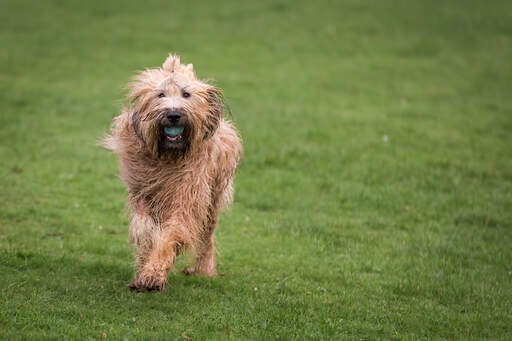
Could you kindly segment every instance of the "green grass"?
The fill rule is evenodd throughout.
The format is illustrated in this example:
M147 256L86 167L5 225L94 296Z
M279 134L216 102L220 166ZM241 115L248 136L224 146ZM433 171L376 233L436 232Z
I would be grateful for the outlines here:
M103 332L107 339L262 339L326 340L331 339L512 339L512 6L509 1L318 1L190 2L151 1L114 2L2 0L0 9L0 338L100 339ZM236 202L222 217L217 235L219 271L226 275L213 280L172 274L165 293L135 293L124 287L132 278L132 252L127 238L126 193L117 176L117 159L96 145L122 106L123 86L138 69L160 65L171 50L193 64L202 78L214 78L224 91L244 140L246 154L236 179ZM191 261L190 255L178 261L179 268Z

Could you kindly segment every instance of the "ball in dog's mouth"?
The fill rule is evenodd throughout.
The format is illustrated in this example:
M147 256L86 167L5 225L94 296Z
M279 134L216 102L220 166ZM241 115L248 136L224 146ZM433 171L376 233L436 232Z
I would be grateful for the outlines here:
M182 140L183 138L182 133L183 135L184 130L184 126L167 126L165 127L164 128L164 132L166 136L166 139L171 142L178 142Z

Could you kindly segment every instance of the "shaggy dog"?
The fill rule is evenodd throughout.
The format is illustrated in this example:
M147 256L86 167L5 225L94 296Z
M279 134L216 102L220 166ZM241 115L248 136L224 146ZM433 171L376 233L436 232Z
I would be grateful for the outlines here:
M138 290L164 290L168 273L178 255L186 249L195 251L195 267L183 271L189 274L200 274L206 276L217 276L214 247L214 233L218 220L220 210L232 201L234 174L242 153L242 141L232 123L223 118L224 108L221 90L197 78L192 65L180 64L180 58L170 54L161 68L147 69L134 78L134 82L129 84L129 103L113 121L110 135L105 138L105 146L115 152L120 160L120 176L129 193L130 223L130 237L136 248L136 269L135 280L128 286Z

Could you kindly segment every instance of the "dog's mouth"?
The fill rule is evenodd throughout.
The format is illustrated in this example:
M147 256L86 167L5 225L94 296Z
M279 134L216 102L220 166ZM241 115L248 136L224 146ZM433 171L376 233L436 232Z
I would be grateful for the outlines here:
M189 145L189 139L191 131L186 113L173 110L163 112L160 124L160 147L162 151L179 150L186 150Z
M181 150L185 149L188 145L188 138L189 130L186 125L179 125L167 124L162 127L161 140L161 147L165 150Z
M164 129L164 134L167 141L173 143L178 143L184 140L183 134L185 129L185 127L184 126L165 126Z

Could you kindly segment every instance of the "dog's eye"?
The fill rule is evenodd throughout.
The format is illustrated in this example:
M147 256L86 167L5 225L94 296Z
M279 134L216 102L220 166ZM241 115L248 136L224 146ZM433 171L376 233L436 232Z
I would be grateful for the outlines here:
M157 96L160 98L165 97L165 94L163 93L161 93Z
M190 97L190 93L187 92L183 92L182 96L185 98L186 98Z

